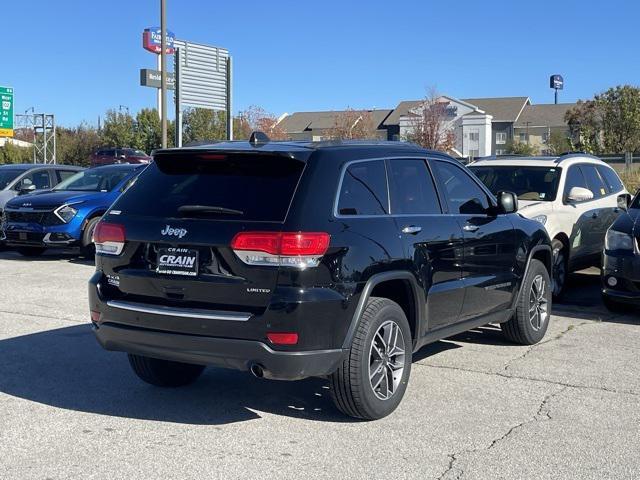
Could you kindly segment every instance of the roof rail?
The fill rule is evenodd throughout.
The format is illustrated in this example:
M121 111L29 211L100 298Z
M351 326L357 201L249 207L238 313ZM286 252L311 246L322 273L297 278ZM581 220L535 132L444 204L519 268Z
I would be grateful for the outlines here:
M572 158L581 157L585 158L583 157L591 158L597 160L601 160L600 158L596 156L583 151L574 151L570 152L566 152L560 155L557 159L555 163L558 164L565 160Z

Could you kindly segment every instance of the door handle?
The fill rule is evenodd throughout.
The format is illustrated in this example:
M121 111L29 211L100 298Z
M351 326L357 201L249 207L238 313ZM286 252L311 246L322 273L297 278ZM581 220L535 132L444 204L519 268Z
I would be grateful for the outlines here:
M416 234L422 231L422 227L417 226L413 225L409 225L402 228L402 233L409 234Z
M474 232L478 230L479 228L478 226L470 224L465 224L462 229L468 232Z

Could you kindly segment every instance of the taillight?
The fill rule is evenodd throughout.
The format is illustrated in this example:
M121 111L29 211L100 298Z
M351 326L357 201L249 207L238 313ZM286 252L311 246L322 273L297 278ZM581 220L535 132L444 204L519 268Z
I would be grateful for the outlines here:
M289 266L299 268L316 267L329 246L330 234L322 232L242 232L235 235L231 243L231 247L239 258L245 263L253 265Z
M101 221L96 226L93 235L96 251L98 253L110 255L119 255L123 250L126 238L125 226L124 225L108 223Z

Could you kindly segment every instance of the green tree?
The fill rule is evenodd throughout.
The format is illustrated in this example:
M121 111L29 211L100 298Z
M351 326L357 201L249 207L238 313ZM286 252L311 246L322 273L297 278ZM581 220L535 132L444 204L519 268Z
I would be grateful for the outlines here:
M127 112L117 111L113 109L109 109L106 114L103 127L100 133L103 146L122 147L134 147L136 144L135 119Z
M161 123L157 109L151 109L145 108L137 112L135 124L135 147L144 151L149 154L153 150L161 147L162 136ZM167 136L173 138L173 135L169 134ZM168 126L168 131L171 129Z
M565 152L572 150L572 146L569 138L564 134L560 132L556 131L552 132L547 143L548 151L553 155L558 155Z
M190 108L183 113L183 144L199 141L214 141L226 139L226 116L225 112L199 108Z
M8 142L0 147L0 164L23 163L29 163L33 162L33 147L20 147Z
M510 140L506 145L508 153L512 154L528 156L534 155L538 154L538 150L536 146L528 143L517 141Z
M82 122L79 126L72 128L58 127L56 130L56 153L58 163L64 164L89 166L89 156L101 145L101 139L97 129Z
M613 87L594 98L601 118L604 149L606 153L640 152L640 89L629 85Z

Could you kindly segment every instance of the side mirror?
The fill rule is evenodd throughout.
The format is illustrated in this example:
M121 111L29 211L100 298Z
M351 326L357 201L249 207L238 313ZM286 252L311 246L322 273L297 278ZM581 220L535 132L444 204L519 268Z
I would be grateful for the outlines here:
M624 194L618 195L617 200L617 206L622 210L627 211L632 199L631 195L627 193L628 194Z
M27 184L23 183L20 187L19 194L23 195L34 191L36 190L36 186L33 184Z
M592 200L594 196L592 191L588 189L581 187L572 187L567 197L567 200L572 203L576 203L585 201Z
M497 195L497 199L499 208L502 213L507 214L514 213L518 211L518 199L516 194L512 192L508 191L500 191Z

